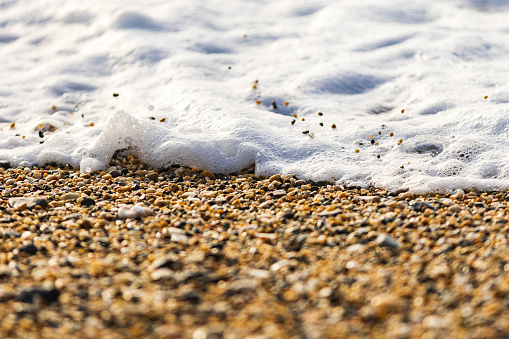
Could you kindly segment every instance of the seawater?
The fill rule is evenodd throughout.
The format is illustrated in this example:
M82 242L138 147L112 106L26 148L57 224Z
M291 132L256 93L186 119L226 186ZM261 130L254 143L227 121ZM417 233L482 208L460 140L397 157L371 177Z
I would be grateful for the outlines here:
M453 192L459 189L500 190L509 186L509 73L507 36L509 29L507 2L494 0L420 1L241 1L101 1L71 2L60 0L0 1L0 157L15 166L42 165L49 162L66 163L86 171L106 168L115 150L127 148L152 166L161 167L176 164L198 167L221 173L234 172L254 164L259 175L290 174L309 180L330 180L346 186L376 186L391 190L408 189L414 192Z

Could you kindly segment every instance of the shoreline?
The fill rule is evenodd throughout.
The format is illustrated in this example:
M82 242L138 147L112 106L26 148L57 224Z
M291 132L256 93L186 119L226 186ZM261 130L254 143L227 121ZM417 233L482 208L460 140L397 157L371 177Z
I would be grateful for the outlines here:
M80 173L68 168L47 167L37 170L24 168L0 169L0 186L4 186L0 209L0 337L53 337L234 338L386 338L433 338L444 337L495 338L509 336L509 283L508 212L509 192L470 192L454 195L419 196L408 192L396 194L377 189L351 189L276 175L269 178L257 177L247 171L222 179L207 171L178 167L159 173L129 155L112 159L110 170L98 174Z

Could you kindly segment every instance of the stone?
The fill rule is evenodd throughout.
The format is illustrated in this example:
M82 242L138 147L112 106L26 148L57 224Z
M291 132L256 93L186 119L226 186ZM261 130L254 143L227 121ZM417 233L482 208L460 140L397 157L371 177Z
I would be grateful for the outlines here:
M162 198L157 198L154 203L155 206L160 207L167 206L169 203L169 201Z
M279 197L283 196L287 194L286 191L282 190L276 190L272 192L273 196L278 197Z
M50 175L49 175L45 178L46 182L50 183L48 182L59 180L59 176L58 176L54 174Z
M95 205L95 200L91 198L87 197L86 197L82 199L80 205L86 207L92 206Z
M152 215L153 213L151 209L140 204L130 207L125 205L120 207L118 211L118 217L121 219L134 218L134 219Z
M26 204L27 209L33 209L37 206L39 206L43 209L45 209L48 205L48 204L47 200L43 198L33 197L13 197L15 198L10 198L8 202L10 206L16 209L20 207L22 204Z
M156 181L158 180L159 174L156 172L150 172L146 174L145 177L146 178L150 180L155 182Z
M80 194L79 193L69 192L70 193L66 193L61 196L60 195L60 200L65 201L70 200L74 200L78 198L79 198Z
M401 245L397 240L390 236L386 234L380 234L376 240L376 244L380 247L385 247L389 249L394 252L399 252L401 248Z
M113 177L111 178L115 178L118 177L122 175L121 171L117 170L113 170L108 173Z
M0 160L0 168L7 169L11 168L11 165L9 161L4 160Z
M322 217L326 217L333 216L340 214L343 212L341 209L335 209L331 211L324 211L319 213L318 215Z
M395 294L389 293L383 293L385 294L380 294L372 298L370 303L373 309L375 314L378 318L382 319L386 318L387 315L391 313L401 313L404 305L403 299Z
M202 174L204 178L205 177L208 178L212 180L214 180L216 178L214 174L212 172L205 170L204 170Z
M20 249L19 247L19 252L21 252L25 253L29 255L34 255L38 252L38 248L33 244L28 244L24 246L23 245Z
M33 303L37 297L48 303L57 302L59 298L61 293L58 289L54 287L49 289L38 287L33 288L25 289L18 295L18 299L22 302L29 303Z

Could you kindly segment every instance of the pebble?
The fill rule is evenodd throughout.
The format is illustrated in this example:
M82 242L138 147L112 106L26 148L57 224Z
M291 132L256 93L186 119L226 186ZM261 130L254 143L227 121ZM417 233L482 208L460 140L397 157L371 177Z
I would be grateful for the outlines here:
M58 176L54 174L53 175L49 175L45 178L46 182L50 182L52 181L59 180L59 176Z
M399 313L403 312L404 301L398 296L392 293L383 293L385 294L380 294L373 297L370 302L376 316L381 319L385 319L390 313Z
M153 214L152 210L151 209L140 204L131 207L127 206L121 206L118 210L118 216L120 219L135 218L139 218L148 216Z
M19 249L20 252L23 252L30 255L33 255L37 253L38 249L34 244L29 244L24 246L23 246L20 248Z
M91 198L86 197L82 199L80 203L80 206L89 207L95 205L95 200Z
M152 181L157 181L159 176L160 175L156 172L150 172L146 174L145 177L146 178Z
M27 303L34 303L39 297L43 301L49 303L57 302L61 294L59 290L54 287L52 288L35 287L22 290L20 294L18 295L17 299L22 302Z
M9 161L4 160L0 160L0 168L7 169L11 168L11 165Z
M79 198L80 195L77 193L66 193L61 196L60 195L60 200L65 201L70 200L74 200L78 198Z
M401 245L397 240L390 236L386 234L380 234L376 240L377 245L381 247L385 247L391 250L392 251L397 252L401 249Z
M17 209L22 205L24 204L28 209L33 209L37 206L42 207L40 208L45 209L48 205L48 204L47 200L43 198L33 197L32 198L26 197L14 197L9 199L9 205L14 208Z
M204 178L205 177L208 178L212 180L213 180L217 177L211 172L206 170L204 170L202 174Z
M283 190L276 190L271 193L276 197L279 197L283 196L287 194L287 192Z

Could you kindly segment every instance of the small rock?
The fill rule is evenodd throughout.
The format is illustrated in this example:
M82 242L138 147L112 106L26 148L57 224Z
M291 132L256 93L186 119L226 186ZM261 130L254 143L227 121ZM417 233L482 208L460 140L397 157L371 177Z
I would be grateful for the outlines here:
M169 201L162 198L157 198L154 203L155 206L160 207L167 206L169 203Z
M139 218L147 216L154 214L153 213L151 209L140 204L130 207L125 205L120 207L118 211L118 216L120 219L135 218Z
M48 206L48 202L43 198L18 197L14 197L16 198L10 198L8 202L11 207L16 209L20 207L22 204L26 204L27 209L32 209L36 207L34 206L39 206L44 209Z
M215 191L202 191L200 194L200 196L207 198L209 198L214 196L218 193Z
M446 263L441 263L443 264L429 265L428 264L427 271L428 275L433 279L436 279L440 277L446 277L451 275L451 270L449 267Z
M380 202L380 197L376 196L359 196L359 199L370 202Z
M121 171L117 170L113 170L108 173L113 177L111 178L115 178L118 177L122 175Z
M270 177L269 178L270 181L275 181L273 180L281 181L281 176L280 174L276 174Z
M333 216L339 214L341 214L343 211L340 209L334 209L336 210L328 211L324 211L319 213L318 215L321 216Z
M448 209L450 212L455 213L459 212L463 210L463 207L457 204L455 204L450 206L449 205Z
M4 160L0 160L0 168L7 169L11 168L11 165L9 161Z
M181 243L187 243L188 241L188 237L186 235L182 234L179 234L175 233L171 235L171 241Z
M158 180L159 174L156 172L150 172L146 174L145 177L146 178L150 180L155 182L156 181Z
M46 182L54 181L55 180L59 180L59 177L57 175L53 174L51 175L49 175L45 178Z
M101 178L105 180L109 180L113 178L111 174L108 173L108 174L103 175Z
M35 245L31 244L29 244L24 246L20 248L19 247L19 252L23 252L29 255L34 255L37 253L38 249Z
M228 289L225 293L227 295L231 295L243 293L247 293L254 292L256 291L257 285L256 281L243 279L244 280L239 280L233 281Z
M276 239L277 237L278 236L274 233L255 233L254 237L264 240L271 241Z
M437 315L432 314L427 316L423 319L422 323L425 328L434 329L441 329L447 327L441 317Z
M156 270L164 268L166 269L173 270L178 270L182 266L180 262L179 261L178 257L174 256L165 256L155 260L150 267L150 269L155 271Z
M46 289L38 287L34 287L36 288L25 289L18 295L18 299L22 302L31 303L38 297L45 301L49 303L57 302L60 295L60 291L54 287L50 289Z
M304 180L300 179L301 180L296 180L294 184L294 186L300 186L305 185L308 183Z
M6 230L2 232L3 235L7 237L13 238L17 238L21 236L21 234L20 233L13 230Z
M78 221L77 225L78 223L79 228L87 229L91 229L93 226L92 222L88 219L83 219L79 221Z
M347 252L352 253L362 253L364 250L366 246L362 244L355 244L346 248Z
M202 174L203 174L203 177L208 177L209 179L214 180L216 178L214 174L212 172L205 170L204 170Z
M21 212L27 209L27 205L26 202L24 202L20 204L14 209L18 212Z
M87 207L95 205L95 200L91 199L93 198L86 197L81 200L81 204L79 205Z
M157 281L162 281L175 280L175 276L173 271L169 269L165 268L160 268L162 269L157 269L156 271L152 272L150 276L152 280Z
M174 183L173 182L170 186L170 190L175 193L176 191L177 193L180 189L179 185L178 185Z
M414 194L410 192L406 192L399 194L399 197L403 199L412 199L414 198Z
M268 279L271 277L271 273L269 270L250 268L247 273L251 276L255 278L264 279Z
M201 302L201 298L196 292L192 291L187 291L189 292L182 293L179 297L181 300L186 301L192 304L198 304Z
M278 197L283 196L287 194L286 191L282 190L276 190L272 192L273 196Z
M375 296L371 300L371 305L377 317L383 319L390 313L398 313L402 312L402 310L404 303L400 296L390 293L386 293Z
M78 193L70 192L68 193L66 193L61 196L60 195L60 200L63 201L72 200L77 199L80 195Z
M386 234L380 234L376 240L376 244L381 247L385 247L391 250L392 251L397 252L401 249L401 245L397 240L390 236Z

